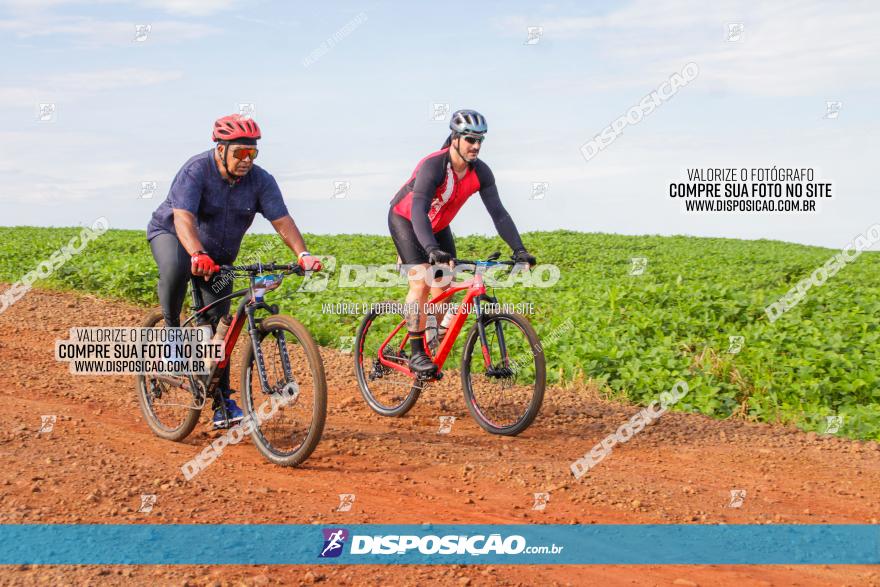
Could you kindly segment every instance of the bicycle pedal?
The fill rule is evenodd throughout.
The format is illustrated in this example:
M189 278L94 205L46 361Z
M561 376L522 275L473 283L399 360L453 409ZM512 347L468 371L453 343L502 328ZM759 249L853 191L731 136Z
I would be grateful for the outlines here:
M425 382L438 381L442 379L443 373L439 371L429 371L422 373L418 373L416 379L419 381Z
M233 423L228 419L223 422L213 422L211 429L214 431L225 430L233 427Z

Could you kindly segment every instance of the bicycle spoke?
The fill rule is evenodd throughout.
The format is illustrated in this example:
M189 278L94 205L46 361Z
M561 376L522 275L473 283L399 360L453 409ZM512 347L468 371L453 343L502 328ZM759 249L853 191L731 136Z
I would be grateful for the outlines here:
M204 404L204 396L196 397L188 387L192 385L191 381L186 387L175 386L174 381L182 382L184 378L174 378L170 381L163 381L155 374L144 374L136 377L136 389L139 403L147 424L156 435L171 440L179 441L186 437L197 423L199 414ZM156 310L148 319L145 326L150 327L162 327L166 325L161 311Z
M361 391L371 408L382 415L391 416L400 416L410 409L417 399L422 387L409 375L383 364L379 359L379 351L383 348L383 358L387 361L406 366L409 360L408 344L401 348L406 333L403 328L382 348L386 340L402 320L402 315L392 312L376 314L366 318L358 335L364 339L356 344L356 368Z
M303 348L293 333L278 329L263 337L260 344L266 369L271 394L265 394L261 392L253 393L253 408L259 415L261 403L268 402L276 407L270 418L259 422L259 433L273 450L283 454L293 453L299 449L305 441L312 422L313 398L313 380ZM297 400L281 405L278 400L283 400L281 391L291 384L295 385L298 390ZM251 375L251 384L255 390L261 389L255 363ZM281 356L279 341L282 337L287 353L285 357ZM286 372L285 363L290 366L289 377ZM262 412L266 414L269 410L267 406Z
M473 407L487 424L496 428L506 428L516 425L528 412L535 390L536 374L535 355L530 346L526 333L512 321L497 318L485 328L491 364L487 369L479 339L472 350L469 381L473 397Z
M167 383L145 374L144 380L147 390L146 396L155 417L160 425L170 430L177 428L185 417L190 409L201 409L199 405L195 403L195 398L190 390Z

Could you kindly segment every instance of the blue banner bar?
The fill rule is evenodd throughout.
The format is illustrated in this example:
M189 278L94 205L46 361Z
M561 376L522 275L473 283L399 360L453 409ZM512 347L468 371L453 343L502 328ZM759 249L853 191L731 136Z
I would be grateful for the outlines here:
M880 564L880 525L332 525L44 525L0 525L0 564L630 564Z

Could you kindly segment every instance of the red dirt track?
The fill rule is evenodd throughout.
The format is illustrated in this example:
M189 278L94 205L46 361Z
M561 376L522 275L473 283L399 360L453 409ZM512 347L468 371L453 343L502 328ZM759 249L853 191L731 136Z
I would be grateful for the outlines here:
M878 523L880 511L880 445L819 436L779 426L715 420L694 414L668 413L613 453L581 480L574 480L568 465L634 414L637 407L600 400L594 390L550 388L536 423L518 438L487 435L468 415L456 376L425 391L415 408L403 419L384 418L371 412L358 393L351 357L323 348L330 397L324 437L311 458L299 469L271 466L248 441L227 448L220 459L189 482L179 468L215 437L203 421L183 444L156 438L141 419L131 376L74 376L54 358L54 339L67 339L70 326L138 326L148 311L128 304L69 293L33 290L0 316L0 363L2 370L0 425L0 520L6 523L306 523L344 525L358 523L749 523ZM880 585L880 568L865 566L323 566L224 566L0 567L0 584L253 585L273 584L418 585ZM53 432L39 435L40 415L58 415ZM437 434L441 414L458 417L449 435ZM350 512L336 512L341 492L357 495ZM141 493L158 495L152 512L138 512ZM532 511L535 491L552 495L545 511ZM728 507L731 489L747 490L742 508ZM671 387L671 382L658 382L658 393ZM232 382L237 387L238 367L233 365Z

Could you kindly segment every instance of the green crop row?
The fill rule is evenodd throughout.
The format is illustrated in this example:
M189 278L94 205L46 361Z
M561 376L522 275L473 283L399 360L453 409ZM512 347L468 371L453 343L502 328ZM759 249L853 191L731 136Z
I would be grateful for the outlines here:
M679 380L687 381L690 391L676 408L721 418L735 416L764 421L794 423L807 430L825 431L831 416L842 434L852 437L880 439L880 334L876 320L880 312L880 254L865 252L819 287L813 287L799 304L771 323L763 310L823 264L837 251L780 242L687 237L628 236L557 231L525 234L524 240L540 262L558 265L561 277L555 286L499 288L494 292L503 303L532 302L535 312L531 317L540 335L547 336L570 318L575 326L546 347L549 378L556 383L592 382L610 396L647 404ZM299 293L300 278L288 278L271 299L306 324L322 345L337 346L341 337L353 336L361 316L323 312L323 304L373 302L404 299L405 287L340 288L338 276L343 264L377 265L396 261L391 238L365 235L307 235L312 252L335 256L337 264L325 291ZM110 230L37 286L75 290L155 306L157 270L142 231ZM77 234L78 228L0 228L0 280L15 282ZM247 235L238 262L278 260L288 261L292 256L275 235ZM479 258L506 247L499 238L469 236L456 239L460 258ZM644 274L631 276L632 258L647 258ZM740 352L730 352L730 336L744 337Z

